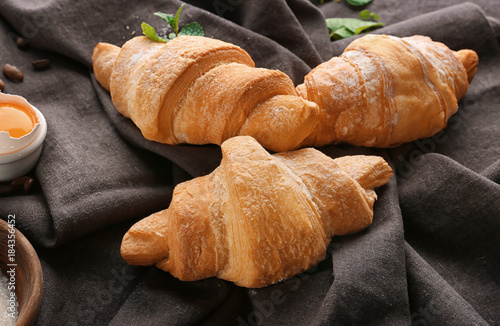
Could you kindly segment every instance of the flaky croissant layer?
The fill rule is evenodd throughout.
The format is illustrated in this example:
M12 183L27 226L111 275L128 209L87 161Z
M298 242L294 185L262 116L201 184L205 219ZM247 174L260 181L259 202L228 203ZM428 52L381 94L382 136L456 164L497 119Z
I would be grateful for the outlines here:
M429 37L417 36L399 38L386 35L367 35L354 41L348 46L340 57L336 57L318 66L305 76L304 84L297 86L298 93L305 98L318 104L320 108L317 126L311 135L304 141L303 145L320 146L332 143L348 143L359 146L378 147L392 147L421 138L429 137L445 128L448 120L458 110L458 100L464 96L477 69L478 57L473 50L452 51L442 43L432 41Z
M237 135L251 135L267 148L276 151L296 149L315 127L319 109L316 104L298 96L292 81L287 75L277 70L256 68L248 53L235 45L209 38L196 36L182 36L165 43L155 42L144 36L133 38L125 43L122 48L106 43L99 43L94 50L93 56L94 74L101 85L111 93L112 100L117 110L136 124L146 139L169 144L189 143L194 144L220 144L225 140Z
M172 201L168 209L154 214L136 223L124 236L121 248L122 257L131 265L155 265L182 280L197 280L215 276L245 287L262 287L291 277L312 267L325 257L327 246L333 236L357 232L372 224L373 208L376 197L373 188L385 185L392 175L392 171L383 158L375 156L346 156L335 160L311 148L271 155L254 139L248 136L237 136L222 143L223 158L219 167L210 174L180 184L175 188Z
M119 112L132 119L147 139L169 144L219 144L235 135L249 135L257 139L265 148L279 152L306 146L321 146L332 143L348 143L359 146L388 147L430 136L445 128L448 120L458 110L458 100L464 96L477 69L478 55L472 50L452 51L443 44L421 35L401 38L385 35L367 35L352 42L341 55L321 64L305 76L304 83L295 88L290 78L280 71L256 68L248 53L235 45L205 37L183 36L165 43L155 42L145 37L135 37L125 43L122 48L101 42L94 48L93 59L95 76L102 86L110 91L113 102Z

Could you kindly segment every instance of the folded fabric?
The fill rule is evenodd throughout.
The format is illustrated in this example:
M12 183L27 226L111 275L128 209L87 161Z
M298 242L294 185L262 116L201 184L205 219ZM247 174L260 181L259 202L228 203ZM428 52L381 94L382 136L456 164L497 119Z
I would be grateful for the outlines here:
M119 254L121 238L134 221L168 207L175 182L209 173L220 163L221 154L218 146L172 146L146 141L134 124L116 111L108 95L95 80L90 69L92 49L100 40L119 45L140 32L143 20L162 30L164 22L152 14L157 11L174 13L181 4L180 0L154 1L132 5L125 1L90 0L73 2L59 0L29 3L9 0L0 2L0 63L14 64L24 72L25 80L19 84L2 77L6 84L4 92L24 96L46 116L48 124L47 140L38 165L31 173L38 183L33 195L0 197L0 219L15 213L17 226L37 248L44 272L44 297L36 325L184 325L189 324L212 325L346 325L411 325L500 325L499 243L500 189L500 109L500 69L499 30L500 8L495 0L475 0L476 4L453 1L411 1L375 0L365 8L377 13L388 26L372 32L402 36L423 34L454 49L471 48L479 54L479 70L457 112L443 133L386 151L346 146L326 146L319 150L332 157L354 154L383 155L398 175L377 191L373 225L359 234L334 238L328 250L327 259L310 270L284 282L260 290L247 290L217 279L184 283L153 267L148 268L127 266ZM259 67L283 70L298 85L311 68L341 52L353 38L330 42L325 17L356 17L360 10L340 0L318 5L308 0L268 1L190 1L181 14L181 24L196 20L204 27L205 35L233 43L247 50ZM31 60L50 58L49 69L33 71ZM30 42L28 49L18 50L13 37L23 34Z

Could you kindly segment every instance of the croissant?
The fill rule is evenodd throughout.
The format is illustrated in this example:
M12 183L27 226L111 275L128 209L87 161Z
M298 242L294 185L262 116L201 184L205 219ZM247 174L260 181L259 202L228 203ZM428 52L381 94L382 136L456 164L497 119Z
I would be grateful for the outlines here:
M430 137L446 127L448 119L458 110L457 101L464 96L473 77L477 70L478 58L477 54L471 50L452 51L442 43L432 41L429 37L417 36L399 38L386 35L367 35L352 42L341 55L319 65L306 75L303 84L296 86L300 96L318 104L320 108L317 127L302 145L315 146L344 142L359 146L380 147L391 147L421 138Z
M271 155L253 138L248 136L238 136L225 141L221 146L223 155L220 166L210 174L177 185L169 208L149 216L133 225L123 238L121 246L121 255L130 265L155 265L181 280L190 281L216 276L244 287L263 287L291 277L312 267L325 257L327 246L333 236L353 233L364 229L372 223L374 203L377 197L373 188L384 185L392 177L392 171L383 158L376 156L349 156L332 159L313 148L309 148Z
M116 109L135 123L146 139L169 144L189 143L194 144L221 144L224 140L237 135L251 135L265 147L274 151L284 151L297 148L315 127L319 110L316 104L303 99L297 95L294 84L287 75L277 70L257 68L247 52L235 45L209 38L197 36L182 36L165 43L155 42L146 37L140 36L127 41L122 48L106 43L100 43L95 47L92 58L95 77L104 88L109 91Z

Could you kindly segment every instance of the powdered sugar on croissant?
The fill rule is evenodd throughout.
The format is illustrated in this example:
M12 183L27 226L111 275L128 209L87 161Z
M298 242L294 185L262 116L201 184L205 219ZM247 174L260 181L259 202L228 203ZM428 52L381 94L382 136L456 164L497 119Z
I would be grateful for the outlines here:
M276 151L283 151L297 148L316 126L318 106L298 96L290 78L280 71L253 67L254 63L248 54L238 46L210 38L197 36L181 36L166 43L156 42L142 36L133 38L125 43L122 48L106 43L100 43L94 48L93 59L95 76L103 87L110 91L115 108L125 116L131 118L147 139L169 144L189 143L194 144L221 144L224 140L237 135L251 135L267 148Z
M219 167L211 174L182 183L175 188L170 208L154 214L136 223L124 236L121 248L122 257L132 265L155 265L182 280L197 280L215 276L245 287L262 287L291 277L310 268L325 257L327 246L332 236L357 232L371 225L376 194L372 189L387 183L393 172L383 158L375 156L348 156L334 160L312 148L271 155L250 136L237 136L222 143L223 158Z

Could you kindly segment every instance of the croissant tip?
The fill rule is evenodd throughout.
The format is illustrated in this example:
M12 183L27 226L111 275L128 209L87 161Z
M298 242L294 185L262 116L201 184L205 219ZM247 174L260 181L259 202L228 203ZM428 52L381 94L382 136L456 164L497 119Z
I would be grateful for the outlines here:
M477 67L479 60L477 53L475 51L467 49L463 49L465 50L460 50L457 52L455 52L455 55L460 61L463 65L467 73L468 83L470 84L477 71Z
M137 265L149 266L168 257L169 253L169 249L163 236L147 228L144 227L140 221L124 235L120 249L120 253L122 257L128 264Z
M120 253L122 257L128 264L133 265L150 265L150 262L145 260L143 256L143 250L137 250L137 246L135 242L134 237L130 235L130 232L127 232L123 238L122 243L120 249Z
M241 135L251 135L265 148L274 152L281 152L293 150L299 148L304 140L312 133L316 126L320 109L317 104L302 98L295 95L275 95L262 102L247 119L247 120L238 132Z
M94 48L92 57L94 73L97 80L105 90L110 91L110 82L112 70L115 61L120 51L120 47L107 43L103 42L99 42Z

